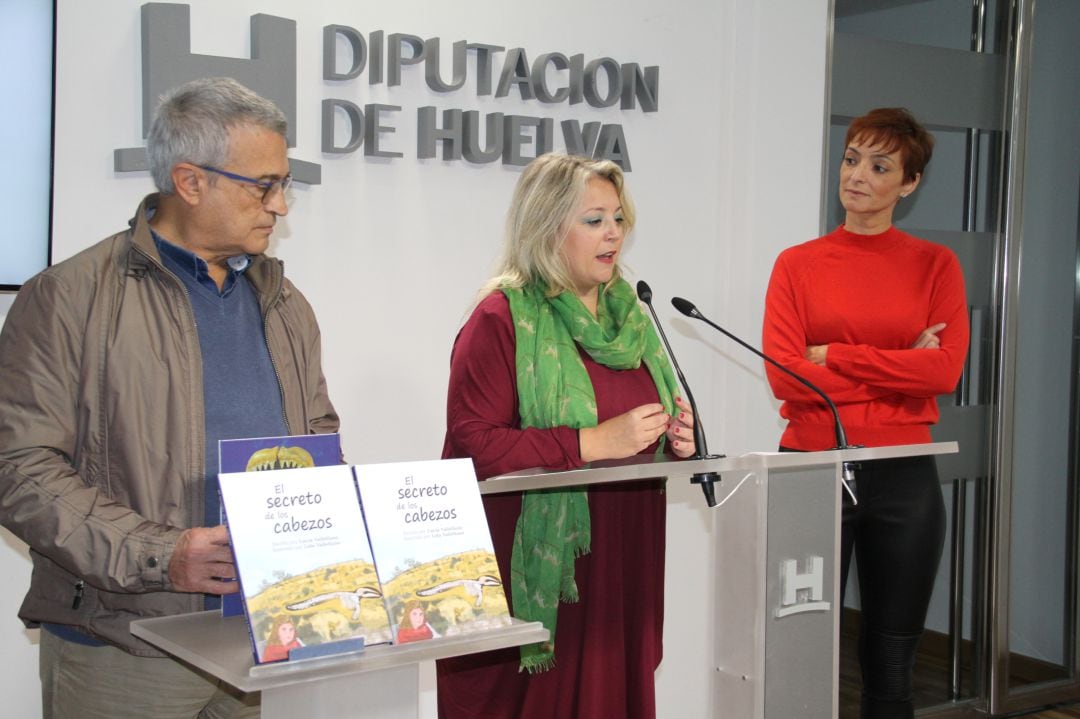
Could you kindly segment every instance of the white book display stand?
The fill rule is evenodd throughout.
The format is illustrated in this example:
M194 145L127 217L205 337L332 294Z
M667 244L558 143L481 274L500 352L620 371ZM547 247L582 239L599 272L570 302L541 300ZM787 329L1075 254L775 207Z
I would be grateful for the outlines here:
M418 681L419 663L547 640L548 633L539 622L514 622L511 626L489 631L390 646L378 644L359 651L314 658L259 665L255 666L244 616L222 617L218 610L132 622L132 634L245 692L262 691L262 718L267 719L347 719L416 719L419 712Z

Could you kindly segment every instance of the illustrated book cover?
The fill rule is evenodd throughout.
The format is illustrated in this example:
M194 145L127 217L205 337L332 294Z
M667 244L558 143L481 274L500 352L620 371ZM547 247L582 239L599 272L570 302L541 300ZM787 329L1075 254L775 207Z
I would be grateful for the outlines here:
M392 621L394 641L400 643L486 630L511 624L507 603L471 459L458 459L354 466L354 471L386 607Z
M220 440L218 444L219 452L219 473L234 472L246 472L334 465L341 463L340 434L333 433ZM221 609L223 616L241 615L244 611L238 593L222 596ZM221 522L225 521L223 510Z
M284 660L297 648L360 638L367 645L392 641L391 629L364 524L351 467L344 465L222 474L219 479L231 542L237 565L243 607L247 617L256 663Z

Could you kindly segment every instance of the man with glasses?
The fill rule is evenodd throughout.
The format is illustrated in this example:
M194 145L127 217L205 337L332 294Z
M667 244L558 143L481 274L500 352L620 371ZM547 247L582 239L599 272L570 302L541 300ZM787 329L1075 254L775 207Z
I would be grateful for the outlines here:
M149 165L158 192L144 199L127 229L28 280L11 308L0 337L0 522L29 545L35 569L19 616L30 625L42 625L40 656L44 716L189 717L258 716L253 697L235 697L227 689L130 635L130 620L196 611L217 605L218 596L237 591L227 532L221 524L216 479L218 439L331 432L339 428L322 373L319 329L309 303L283 275L282 262L264 255L277 221L288 213L289 172L285 117L277 107L231 79L215 78L186 83L162 98L148 136Z

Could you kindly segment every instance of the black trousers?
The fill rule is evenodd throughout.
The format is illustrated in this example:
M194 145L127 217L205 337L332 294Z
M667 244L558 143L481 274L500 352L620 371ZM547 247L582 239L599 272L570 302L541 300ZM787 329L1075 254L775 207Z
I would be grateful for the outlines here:
M853 550L857 564L862 621L859 636L858 651L863 680L861 715L863 719L909 719L913 717L912 678L917 646L922 633L943 546L945 530L945 510L935 461L932 456L861 462L856 469L856 506L844 492L841 540L841 591L843 595Z

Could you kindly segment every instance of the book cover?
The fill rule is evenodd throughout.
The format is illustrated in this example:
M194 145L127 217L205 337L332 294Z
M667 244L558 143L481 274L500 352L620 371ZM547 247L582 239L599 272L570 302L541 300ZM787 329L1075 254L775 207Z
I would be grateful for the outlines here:
M394 641L400 643L486 630L510 624L508 607L471 459L461 459L354 466L354 471L385 604L393 625Z
M335 465L341 462L340 434L333 433L269 437L231 439L219 441L219 473L234 472L249 472L282 469ZM221 609L223 616L239 615L244 612L239 594L231 594L222 596ZM223 509L221 521L225 522Z
M391 641L392 634L365 529L351 467L344 465L220 474L220 486L240 582L240 591L257 664L287 659L291 650L361 637L366 645Z
M333 465L341 463L340 435L335 433L219 440L219 472L245 472Z

